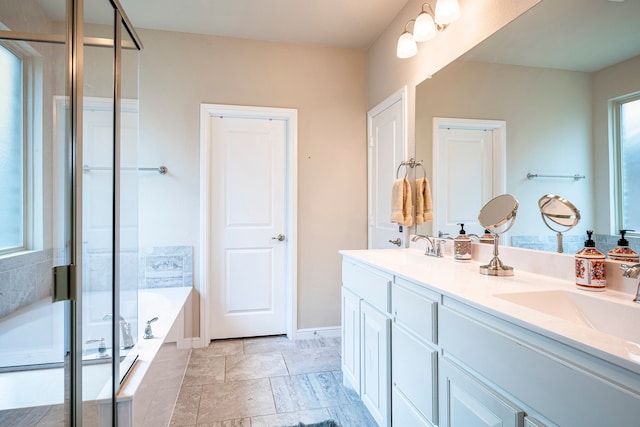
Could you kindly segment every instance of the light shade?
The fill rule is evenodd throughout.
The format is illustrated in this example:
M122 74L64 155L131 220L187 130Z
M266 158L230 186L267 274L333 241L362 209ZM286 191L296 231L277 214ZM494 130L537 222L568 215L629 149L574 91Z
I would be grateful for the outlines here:
M411 33L406 31L401 34L398 40L397 47L397 57L403 59L412 57L416 55L418 50L417 45Z
M413 37L416 42L424 42L433 39L437 33L433 18L428 13L423 11L417 16L414 26Z
M459 5L458 0L438 0L436 4L435 13L435 22L440 25L447 25L451 23L456 21L460 16L460 9Z

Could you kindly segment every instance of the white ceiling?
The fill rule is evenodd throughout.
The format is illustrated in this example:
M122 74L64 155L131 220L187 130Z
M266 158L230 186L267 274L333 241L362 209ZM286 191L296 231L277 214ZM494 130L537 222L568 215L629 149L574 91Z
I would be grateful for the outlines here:
M251 39L365 49L373 43L406 4L408 0L189 0L119 0L135 28L155 29ZM398 28L399 35L403 28Z
M592 72L633 57L640 55L640 0L543 0L543 1L464 55L464 59L579 71Z

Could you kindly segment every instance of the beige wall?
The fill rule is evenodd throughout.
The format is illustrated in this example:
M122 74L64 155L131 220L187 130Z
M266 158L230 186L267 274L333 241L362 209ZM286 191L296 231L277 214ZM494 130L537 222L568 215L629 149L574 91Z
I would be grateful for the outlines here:
M140 216L141 246L168 245L189 245L195 248L195 285L198 290L202 287L197 274L199 267L199 103L212 103L295 108L298 114L298 328L336 327L340 325L340 258L337 250L366 247L366 53L361 51L253 41L169 32L139 30L145 47L141 55L140 84L140 165L167 165L170 174L162 179L141 179ZM198 336L198 300L194 304L193 336Z

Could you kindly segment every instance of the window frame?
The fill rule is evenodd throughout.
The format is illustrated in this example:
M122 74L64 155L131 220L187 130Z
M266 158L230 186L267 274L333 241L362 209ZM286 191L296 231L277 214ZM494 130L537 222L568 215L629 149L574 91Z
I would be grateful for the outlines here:
M622 150L621 110L623 105L630 102L640 101L640 91L615 98L610 100L609 104L610 116L610 151L612 154L611 169L612 167L611 180L612 204L613 208L611 214L611 234L617 235L620 229L624 229L626 225L623 222L624 215L623 211L622 160ZM636 237L640 237L640 230L625 233L629 236Z
M0 258L36 249L43 244L43 236L36 236L36 216L42 216L42 204L38 197L43 192L42 173L37 173L38 167L42 168L42 129L38 130L36 124L43 122L42 112L37 109L42 106L43 92L42 88L43 78L41 55L26 42L6 40L0 40L0 46L21 60L22 112L22 207L22 245L0 249Z

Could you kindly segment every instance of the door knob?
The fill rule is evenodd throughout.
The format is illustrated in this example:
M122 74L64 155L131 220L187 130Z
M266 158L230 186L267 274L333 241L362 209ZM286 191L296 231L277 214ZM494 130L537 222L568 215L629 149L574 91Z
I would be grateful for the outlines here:
M401 245L401 240L402 239L398 238L394 240L388 240L390 244L391 243L397 245L399 248Z
M278 235L271 238L274 240L283 241L285 240L285 236L282 234L278 234Z

